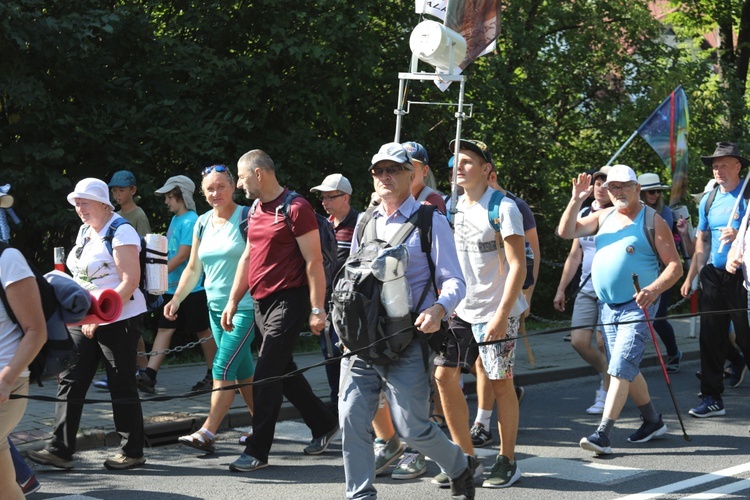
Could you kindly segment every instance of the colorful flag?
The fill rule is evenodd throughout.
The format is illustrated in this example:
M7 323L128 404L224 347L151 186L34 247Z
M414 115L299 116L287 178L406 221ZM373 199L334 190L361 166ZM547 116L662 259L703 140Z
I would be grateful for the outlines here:
M662 160L670 169L672 176L672 187L669 203L670 207L676 205L687 192L688 152L688 133L689 115L686 95L682 87L678 86L639 128L637 132L656 152Z

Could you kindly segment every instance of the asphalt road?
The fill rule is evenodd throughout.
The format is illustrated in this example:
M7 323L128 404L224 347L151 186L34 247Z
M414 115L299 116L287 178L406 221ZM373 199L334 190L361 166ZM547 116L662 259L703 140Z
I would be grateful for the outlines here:
M691 441L684 440L670 396L659 369L650 367L645 372L657 410L663 413L670 430L665 437L640 445L629 444L626 439L640 424L637 409L629 402L617 424L612 439L614 454L605 458L597 458L578 447L577 442L596 428L599 418L587 415L584 410L591 404L597 379L591 377L529 386L522 407L517 456L524 477L506 492L477 487L477 499L486 499L512 495L516 498L552 500L683 498L750 498L750 377L739 387L725 392L726 417L696 419L687 414L688 409L698 403L698 383L694 376L698 362L684 363L682 372L673 376L672 383ZM163 499L229 499L250 497L276 499L339 499L344 497L344 475L340 451L340 440L336 439L324 455L313 457L303 455L302 450L310 436L301 422L288 421L279 424L269 467L252 473L237 474L229 471L228 466L243 450L237 443L239 429L220 434L217 453L207 456L177 444L147 449L148 464L133 471L114 472L105 470L101 463L117 449L99 449L80 453L74 471L60 471L44 466L35 466L43 489L30 498ZM437 490L428 480L440 471L435 463L429 461L427 474L415 480L396 481L384 476L376 482L381 499L449 498L448 490ZM497 452L497 432L494 428L495 447L476 450L489 470ZM473 413L477 403L472 397L469 402Z

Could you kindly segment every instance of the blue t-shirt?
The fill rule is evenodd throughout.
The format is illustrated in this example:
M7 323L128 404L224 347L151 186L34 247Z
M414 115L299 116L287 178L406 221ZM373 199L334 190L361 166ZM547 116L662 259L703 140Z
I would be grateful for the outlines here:
M198 256L202 263L205 275L205 280L204 284L209 308L215 311L222 311L226 305L234 280L239 261L245 249L246 241L240 230L241 206L237 206L236 210L228 220L221 226L215 227L212 222L212 210L200 216L199 222L195 224L195 235L199 237L200 243L198 251ZM237 306L237 310L253 310L253 299L248 292ZM204 227L202 236L199 235L201 225Z
M659 274L658 259L645 234L644 218L646 210L642 208L633 223L619 229L615 221L616 214L611 213L604 216L595 240L596 250L592 264L592 280L597 297L603 302L611 305L625 303L632 300L635 293L632 274L636 273L639 278L639 284L643 288L655 281Z
M699 219L698 230L711 232L711 247L708 262L718 269L725 270L728 252L732 244L726 244L719 254L721 230L726 227L736 200L742 190L742 182L733 191L724 193L719 188L713 201L707 219L705 212L706 203L709 196L703 196L699 206ZM738 230L746 209L745 199L741 199L738 210L732 221L732 228Z
M172 259L178 252L180 246L192 247L194 225L199 218L195 211L190 210L181 215L176 215L172 218L167 232L168 246L168 259ZM168 274L168 288L167 293L173 295L177 288L182 273L187 265L188 261L187 259ZM203 286L200 280L191 293L198 291L203 290Z

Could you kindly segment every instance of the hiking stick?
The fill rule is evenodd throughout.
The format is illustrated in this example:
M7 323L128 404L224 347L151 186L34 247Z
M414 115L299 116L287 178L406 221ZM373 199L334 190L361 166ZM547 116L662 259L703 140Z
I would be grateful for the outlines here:
M656 352L672 401L683 433L683 438L687 441L691 441L692 439L687 433L681 415L672 387L670 379L663 359L661 355L659 346L655 331L653 327L646 307L643 307L642 310L645 316ZM636 293L639 293L641 289L639 284L638 275L633 272L632 277Z

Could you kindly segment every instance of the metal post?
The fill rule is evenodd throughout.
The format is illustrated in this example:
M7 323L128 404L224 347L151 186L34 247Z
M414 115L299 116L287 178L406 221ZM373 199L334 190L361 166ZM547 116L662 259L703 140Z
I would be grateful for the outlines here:
M465 85L465 78L460 81L460 87L457 111L455 115L457 120L456 129L456 135L454 147L454 159L452 177L451 205L450 210L451 217L448 219L452 222L456 221L455 218L457 199L457 177L458 157L460 150L460 146L462 123L464 117L463 108Z
M403 97L405 90L405 81L403 78L399 78L399 86L397 108L394 112L396 115L396 124L394 142L400 143L400 135L402 123L403 116L405 113L403 107Z

